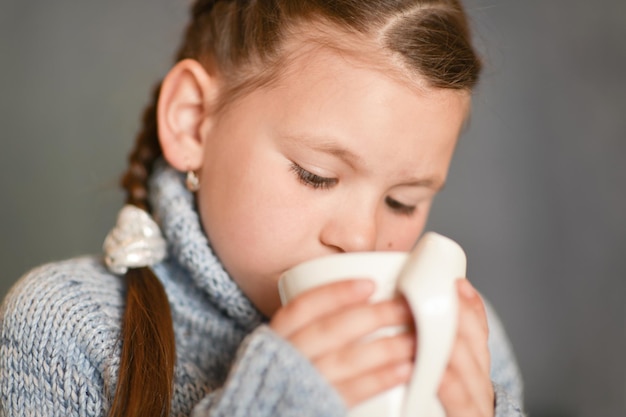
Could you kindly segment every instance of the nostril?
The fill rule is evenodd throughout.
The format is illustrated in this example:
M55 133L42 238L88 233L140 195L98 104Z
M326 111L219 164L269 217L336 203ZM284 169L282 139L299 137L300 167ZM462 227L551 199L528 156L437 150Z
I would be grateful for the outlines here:
M376 235L369 230L361 230L360 233L355 233L353 228L346 227L341 229L329 230L322 234L321 242L335 253L373 251L376 243Z
M362 198L358 198L359 204L344 204L334 207L332 213L323 225L320 231L320 242L325 246L338 253L347 252L355 252L372 251L376 248L378 227L377 220L377 206L373 204L369 204Z

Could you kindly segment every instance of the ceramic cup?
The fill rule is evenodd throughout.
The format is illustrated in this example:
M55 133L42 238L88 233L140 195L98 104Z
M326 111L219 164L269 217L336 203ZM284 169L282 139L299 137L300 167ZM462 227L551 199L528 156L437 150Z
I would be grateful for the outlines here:
M279 280L279 292L283 305L299 294L316 286L345 279L368 278L375 282L376 290L369 301L374 302L392 298L401 293L408 301L419 333L414 372L408 384L395 387L352 408L348 417L407 417L411 416L430 417L444 417L445 413L437 397L437 390L448 360L456 334L458 303L454 281L465 276L466 268L466 257L461 247L453 240L433 232L427 232L411 252L356 252L331 255L305 262L285 272ZM389 328L373 336L380 337L395 334L403 329Z

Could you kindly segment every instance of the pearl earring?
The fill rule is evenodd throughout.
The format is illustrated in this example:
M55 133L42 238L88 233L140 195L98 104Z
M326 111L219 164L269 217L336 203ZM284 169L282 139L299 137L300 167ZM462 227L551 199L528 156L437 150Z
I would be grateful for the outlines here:
M198 191L200 187L200 181L198 177L194 171L190 170L187 174L185 182L186 187L189 191L194 192Z

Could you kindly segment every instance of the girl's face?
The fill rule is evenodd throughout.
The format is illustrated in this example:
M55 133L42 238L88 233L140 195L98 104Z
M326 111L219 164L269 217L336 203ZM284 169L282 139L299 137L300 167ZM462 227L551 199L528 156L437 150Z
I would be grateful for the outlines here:
M377 69L322 48L293 60L279 82L271 87L258 89L228 106L211 121L202 125L204 159L199 170L201 186L197 197L202 222L213 248L234 280L265 315L271 316L280 305L276 282L283 271L305 260L337 252L409 250L422 232L434 196L444 184L457 138L468 111L470 99L467 92L439 89L417 90Z

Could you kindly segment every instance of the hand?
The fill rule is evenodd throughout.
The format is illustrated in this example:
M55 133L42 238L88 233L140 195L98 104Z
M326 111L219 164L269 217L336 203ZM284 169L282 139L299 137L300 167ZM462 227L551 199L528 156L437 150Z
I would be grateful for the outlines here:
M382 328L390 326L406 326L413 330L412 317L408 305L400 298L373 304L368 303L368 299L375 290L374 282L366 280L350 280L321 286L308 291L293 299L290 303L278 310L270 322L270 326L275 332L289 341L308 358L336 389L346 404L350 407L397 385L407 383L413 370L415 347L415 334L412 330L393 336L364 341L364 337Z
M481 298L467 279L457 281L457 288L459 299L459 319L456 340L452 350L451 357L439 388L438 395L446 412L447 417L494 417L494 395L493 388L490 378L490 355L487 342L488 338L488 328L485 308Z

